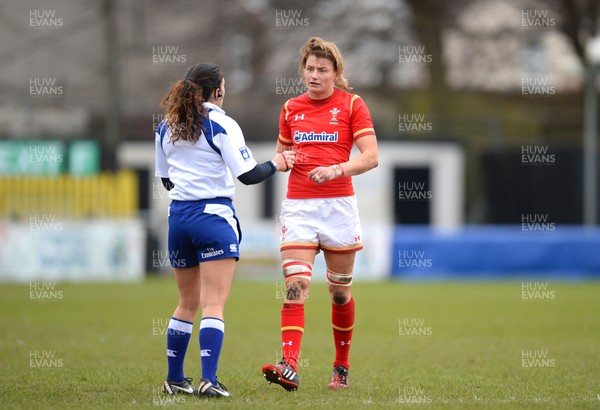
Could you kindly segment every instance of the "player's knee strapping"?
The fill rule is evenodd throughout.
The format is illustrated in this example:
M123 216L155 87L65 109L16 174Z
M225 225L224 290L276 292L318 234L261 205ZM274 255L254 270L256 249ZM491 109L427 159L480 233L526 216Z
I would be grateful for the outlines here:
M328 269L326 275L328 283L332 285L343 286L350 286L352 283L353 272L348 273L344 274L334 272Z
M301 278L310 281L312 274L312 264L306 261L298 259L285 259L282 263L283 274L285 278Z

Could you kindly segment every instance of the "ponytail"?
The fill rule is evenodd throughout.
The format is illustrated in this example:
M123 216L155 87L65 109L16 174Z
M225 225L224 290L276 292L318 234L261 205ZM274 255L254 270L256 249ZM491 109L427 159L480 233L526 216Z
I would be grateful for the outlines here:
M171 130L171 144L181 139L194 143L201 137L203 119L208 117L208 111L203 103L207 101L214 90L220 87L223 76L220 70L217 66L209 64L198 64L188 68L184 79L173 84L161 102L167 127Z
M195 143L199 139L201 132L201 126L203 118L207 116L207 109L201 104L205 101L202 95L202 87L189 80L180 80L172 86L167 94L161 102L161 106L165 111L164 115L167 127L171 130L171 144L179 140L186 140Z

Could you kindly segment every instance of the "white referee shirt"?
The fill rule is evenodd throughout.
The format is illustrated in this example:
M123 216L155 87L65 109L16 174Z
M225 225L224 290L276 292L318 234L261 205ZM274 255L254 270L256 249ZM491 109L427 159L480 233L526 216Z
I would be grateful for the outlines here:
M170 179L174 187L169 193L169 197L174 200L189 201L222 197L233 199L235 190L232 174L236 177L253 169L257 164L245 142L242 132L236 121L226 115L224 110L211 103L206 102L202 104L209 110L209 118L203 121L203 130L199 140L195 143L179 140L174 144L170 143L171 133L164 120L158 126L155 133L156 147L156 169L155 176Z

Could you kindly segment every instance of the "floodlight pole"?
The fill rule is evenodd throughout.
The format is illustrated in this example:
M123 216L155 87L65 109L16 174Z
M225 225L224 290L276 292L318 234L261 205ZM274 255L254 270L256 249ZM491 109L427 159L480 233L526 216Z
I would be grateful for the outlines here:
M121 94L120 81L120 72L117 15L117 4L116 0L103 0L102 4L105 33L105 55L108 96L108 102L106 124L104 139L103 144L104 149L102 154L106 161L109 169L117 169L116 158L116 152L120 139Z
M596 62L589 61L586 71L584 109L583 173L583 208L584 224L589 227L596 226L597 198L597 105L596 76Z
M585 52L586 60L584 110L583 173L583 202L584 224L588 227L595 227L597 220L597 95L596 76L600 59L600 36L597 36L587 41Z

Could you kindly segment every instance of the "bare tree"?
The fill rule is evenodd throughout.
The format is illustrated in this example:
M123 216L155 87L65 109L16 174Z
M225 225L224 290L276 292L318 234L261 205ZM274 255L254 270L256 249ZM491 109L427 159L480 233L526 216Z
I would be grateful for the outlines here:
M572 45L575 52L579 57L583 64L587 65L585 54L585 48L586 44L590 39L598 34L600 14L600 3L596 0L550 0L547 3L556 9L560 16L559 23L559 28L566 36Z

